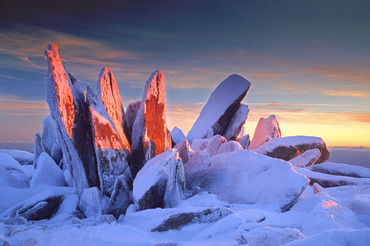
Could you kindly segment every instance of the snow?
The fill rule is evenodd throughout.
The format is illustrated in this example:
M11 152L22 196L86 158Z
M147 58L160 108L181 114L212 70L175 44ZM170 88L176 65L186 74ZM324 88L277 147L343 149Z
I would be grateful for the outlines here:
M244 127L245 121L246 121L250 110L248 105L242 104L241 104L239 108L233 117L228 126L224 134L224 137L228 140L236 140L236 139L239 135L241 132L243 125Z
M4 149L0 149L0 153L6 154L12 157L13 158L23 166L24 165L33 165L33 162L34 156L32 153L25 151L20 150Z
M370 169L358 166L351 165L339 163L326 162L324 163L318 164L308 168L308 170L310 170L316 172L324 173L329 174L344 176L356 177L361 178L370 178Z
M210 155L211 156L216 155L218 150L219 149L221 145L227 141L223 136L219 135L216 135L209 139L197 139L191 144L191 148L195 151L199 151L203 150L207 151Z
M260 118L255 130L252 141L251 142L250 149L252 150L256 149L270 140L274 138L278 138L281 137L281 133L279 125L275 115L272 115L267 118Z
M217 152L217 154L227 153L230 152L234 152L243 149L239 142L233 141L228 141L228 142L221 144Z
M178 150L180 158L182 159L183 163L184 164L188 162L188 161L194 153L195 152L191 149L190 145L186 139L183 139L182 141L173 147L173 148Z
M24 167L17 162L14 158L9 155L4 153L0 153L0 166L4 167L7 171L15 171L23 174L29 177L30 175Z
M294 158L289 160L289 161L293 166L300 167L305 167L313 165L317 161L321 154L320 150L318 149L312 149L308 150L298 156Z
M97 187L93 187L91 188L85 188L82 193L80 199L79 203L79 207L86 217L90 217L100 215L103 213L104 205L104 200L102 195L100 191Z
M189 143L191 143L196 139L201 139L206 137L207 131L216 123L229 107L231 105L236 101L239 101L236 106L235 113L239 106L238 105L245 96L251 85L249 81L238 75L234 74L231 75L218 85L211 95L206 104L203 108L199 116L192 127L187 136ZM215 135L220 133L214 132ZM224 130L226 130L227 124ZM234 116L232 116L229 120ZM224 132L220 132L221 134Z
M171 134L172 140L176 143L174 144L179 144L181 142L186 138L184 134L180 128L176 127L175 127L171 130Z

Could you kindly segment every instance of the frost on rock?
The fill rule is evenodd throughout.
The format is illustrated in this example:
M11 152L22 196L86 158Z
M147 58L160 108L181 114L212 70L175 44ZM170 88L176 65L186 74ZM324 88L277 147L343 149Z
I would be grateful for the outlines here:
M100 187L104 195L110 197L117 177L124 174L128 182L132 182L129 166L129 151L122 142L119 135L111 121L106 111L104 106L96 94L88 87L87 94L87 99L90 105L91 121L91 127L93 131L94 143L97 165L97 169L100 183Z
M131 190L127 183L126 178L124 175L120 175L122 176L117 177L116 182L114 186L114 189L111 196L108 204L107 211L108 214L112 214L118 219L121 214L125 214L128 207L133 202Z
M195 151L200 151L204 150L208 152L210 156L216 155L218 150L222 144L226 142L227 141L223 136L219 135L216 135L209 139L197 139L191 144L191 148Z
M125 122L124 113L118 88L117 83L114 76L112 72L108 67L104 67L101 72L99 76L97 87L97 93L101 100L105 108L107 113L113 124L124 146L124 148L130 151L130 145L128 140L124 132L124 126Z
M217 154L227 153L230 152L234 152L243 149L243 147L238 142L234 141L229 141L224 143L222 143L217 152Z
M311 149L309 150L308 150L296 157L289 160L289 161L293 166L300 167L306 167L314 165L318 159L320 157L321 153L319 149Z
M181 142L174 146L174 149L177 149L180 157L182 160L184 165L185 164L186 164L190 158L194 153L194 152L191 148L189 142L185 139L184 138Z
M41 139L41 135L40 133L36 133L34 137L34 160L33 165L36 170L37 164L37 162L39 157L42 152L44 152L44 149L42 145Z
M273 206L275 210L287 211L295 204L308 183L308 179L294 171L291 164L282 160L267 157L248 150L242 150L235 152L222 154L211 157L210 164L205 161L196 163L188 167L191 160L185 166L186 181L193 180L192 185L197 185L204 190L211 192L217 195L220 200L231 203L262 204ZM190 175L196 175L195 178Z
M357 178L369 178L370 180L370 169L368 168L357 166L345 164L337 163L326 162L319 164L315 165L308 168L307 169L312 171L315 172L323 173L333 175L345 176Z
M55 129L58 141L63 151L63 163L69 171L72 177L75 186L80 193L84 187L98 186L98 181L96 169L96 161L92 142L91 130L89 125L88 108L84 94L77 84L77 82L71 75L67 76L60 58L57 45L53 44L49 44L45 52L47 58L48 66L47 100L49 107L51 116L55 122Z
M180 128L176 127L174 127L171 132L171 136L176 145L183 141L186 138L184 134Z
M31 189L36 188L42 185L62 186L66 185L63 172L54 161L46 152L42 152L38 160L36 169L33 175L30 183L30 187Z
M186 188L189 190L193 190L194 187L198 187L200 186L203 179L203 176L206 175L207 171L209 168L211 164L210 156L207 151L196 151L191 157L184 167L186 183Z
M84 189L81 195L79 203L79 208L83 214L87 217L91 217L95 216L100 215L103 213L104 204L103 200L104 202L103 196L100 191L97 187L91 187L93 188L88 188Z
M246 95L251 85L249 81L238 75L234 74L227 78L214 90L193 126L192 127L187 136L189 143L193 143L193 140L205 138L209 129L211 129L214 135L219 134L223 136L235 114L238 110L241 102Z
M139 171L133 183L133 197L138 210L141 210L150 208L175 206L184 196L184 174L182 161L179 157L177 150L170 149L148 161L146 165Z
M241 136L243 137L238 137L236 141L240 143L244 150L245 149L249 149L250 143L250 137L248 133L247 135Z
M267 118L260 118L260 119L257 125L249 149L253 150L257 148L274 138L279 138L281 137L281 133L279 125L275 115L272 115Z
M131 143L132 130L136 116L141 104L141 101L135 101L137 102L133 102L128 105L126 110L125 117L127 129L126 135L130 143Z
M330 153L325 143L322 139L318 137L302 136L293 136L289 137L274 138L269 141L261 146L254 150L257 153L269 156L275 158L283 159L287 161L299 155L308 150L313 149L320 149L321 154L316 163L321 163L326 161L329 159Z
M244 233L243 238L247 243L248 246L269 246L276 245L276 246L291 242L297 240L304 239L306 238L298 229L294 228L280 228L264 227L260 227L255 229L248 232Z
M248 105L243 104L241 103L239 108L236 112L229 124L224 134L224 136L228 141L231 140L236 140L240 133L246 121L250 110Z
M59 161L60 162L63 157L63 153L60 145L58 144L56 134L56 130L55 123L51 116L49 115L43 120L42 124L43 126L41 139L43 151L44 151L50 155L58 165Z
M172 143L168 141L168 136L166 122L166 102L164 82L164 75L159 69L158 71L153 72L146 83L140 107L137 113L132 132L132 174L134 177L145 164L149 160L155 156L172 147Z

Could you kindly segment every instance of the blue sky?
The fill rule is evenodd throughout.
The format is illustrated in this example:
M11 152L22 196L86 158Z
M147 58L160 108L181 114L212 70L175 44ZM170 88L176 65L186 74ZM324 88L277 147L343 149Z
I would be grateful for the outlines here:
M41 130L41 121L49 112L45 102L46 84L46 61L43 53L48 43L58 44L65 67L76 77L83 87L89 84L94 88L101 68L106 65L110 67L117 79L124 106L133 101L141 99L145 82L153 70L161 69L165 75L169 127L178 126L187 132L214 88L230 74L237 73L251 81L252 86L244 102L251 107L247 130L251 135L259 118L275 114L279 121L283 135L319 135L330 145L370 146L370 31L370 1L160 1L80 1L78 5L72 1L2 1L0 21L0 120L1 124L0 141L32 141L35 133Z

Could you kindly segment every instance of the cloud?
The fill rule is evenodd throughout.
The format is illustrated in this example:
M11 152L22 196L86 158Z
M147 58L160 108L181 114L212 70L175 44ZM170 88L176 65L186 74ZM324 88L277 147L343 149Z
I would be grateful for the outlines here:
M0 94L0 113L8 115L45 115L45 116L49 114L49 109L47 104L46 101L38 100L27 100L21 99L17 96L10 95Z
M364 91L346 90L324 90L323 89L322 94L331 96L348 97L352 97L365 99L369 99L370 97L370 91Z

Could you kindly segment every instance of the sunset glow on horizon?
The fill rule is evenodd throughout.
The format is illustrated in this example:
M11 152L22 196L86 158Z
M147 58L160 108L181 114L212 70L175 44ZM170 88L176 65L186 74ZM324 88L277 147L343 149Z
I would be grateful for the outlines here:
M167 120L170 131L175 125L187 134L212 92L228 75L236 73L249 80L252 85L243 102L249 106L250 110L245 131L252 137L259 118L276 115L283 136L305 135L322 137L328 146L357 146L370 147L370 43L369 20L370 3L366 1L236 1L208 1L160 1L155 4L148 1L134 3L113 1L110 5L98 1L88 6L66 1L51 3L13 3L2 0L0 18L0 142L33 142L34 134L42 131L42 120L50 113L45 99L47 64L44 52L49 43L57 43L64 67L74 75L84 90L88 85L95 90L99 73L104 66L109 66L117 80L124 109L130 103L141 99L146 81L152 72L159 68L165 75L167 106Z

